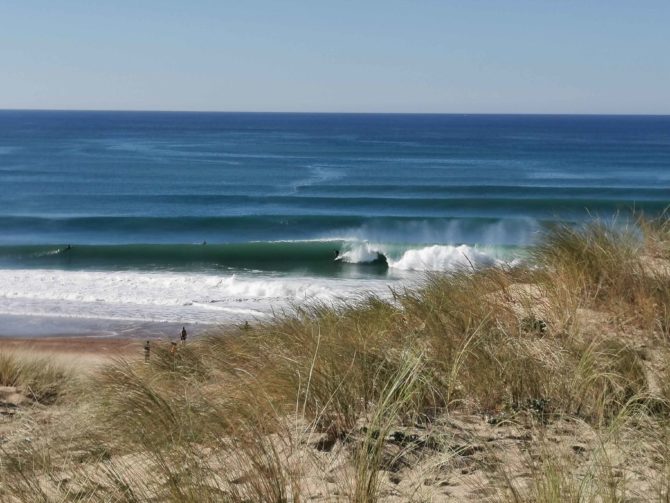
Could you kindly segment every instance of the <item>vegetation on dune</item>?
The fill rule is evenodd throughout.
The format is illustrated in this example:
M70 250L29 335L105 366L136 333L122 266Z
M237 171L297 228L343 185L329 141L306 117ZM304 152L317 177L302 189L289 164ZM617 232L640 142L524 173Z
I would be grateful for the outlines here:
M665 363L670 351L670 275L654 261L668 259L668 220L641 221L634 229L596 221L582 227L558 226L548 230L532 252L529 265L457 271L427 277L421 289L395 292L389 300L371 296L349 304L303 306L270 322L211 334L173 350L166 346L154 347L150 362L117 360L101 369L72 401L71 430L60 432L56 443L45 429L44 439L33 444L1 447L0 498L9 501L306 501L311 497L330 501L373 502L397 497L396 501L435 499L443 474L480 470L483 486L472 491L494 501L621 501L638 497L665 502L670 495L669 368ZM35 390L64 379L51 367L22 363L10 355L0 354L0 384ZM467 426L454 426L460 417L479 418L491 440L465 436ZM496 435L511 428L526 431L504 449L494 450ZM629 462L644 453L653 457L639 471ZM415 474L420 466L422 475L411 485L401 481L403 472ZM568 454L553 446L557 438L566 438ZM516 448L519 467L505 459ZM578 431L591 443L574 443Z
M70 390L74 382L75 373L72 367L64 362L56 361L46 356L32 355L21 352L7 351L0 350L0 386L18 388L25 394L28 399L44 404L51 404Z

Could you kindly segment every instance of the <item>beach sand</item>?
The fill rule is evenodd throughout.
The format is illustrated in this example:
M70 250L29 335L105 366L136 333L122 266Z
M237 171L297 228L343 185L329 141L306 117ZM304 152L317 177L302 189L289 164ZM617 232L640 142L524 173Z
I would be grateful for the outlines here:
M0 350L5 350L21 352L29 352L36 355L46 355L69 360L77 366L84 368L102 364L116 357L142 356L142 345L141 340L134 338L102 337L64 337L0 337Z

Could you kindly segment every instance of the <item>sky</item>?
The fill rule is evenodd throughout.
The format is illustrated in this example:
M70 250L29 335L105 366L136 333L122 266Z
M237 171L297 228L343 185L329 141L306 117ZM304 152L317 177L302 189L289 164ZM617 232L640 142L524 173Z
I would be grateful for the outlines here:
M565 113L670 114L670 0L420 0L408 1L386 0L303 0L118 0L103 2L85 0L0 0L0 109L49 109L454 113Z

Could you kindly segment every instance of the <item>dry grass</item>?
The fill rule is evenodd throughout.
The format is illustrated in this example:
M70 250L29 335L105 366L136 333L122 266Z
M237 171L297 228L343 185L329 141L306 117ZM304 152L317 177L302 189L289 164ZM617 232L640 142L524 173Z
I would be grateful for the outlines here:
M70 390L73 386L75 373L72 362L55 359L46 355L36 355L20 351L0 351L0 386L19 388L29 399L44 404L51 404Z
M666 219L629 228L603 223L550 229L532 252L533 264L514 268L499 267L431 276L419 290L395 292L390 301L370 296L349 304L304 306L251 329L209 335L171 352L167 345L154 347L150 363L119 359L91 377L66 419L73 428L56 442L45 441L3 449L0 497L8 501L304 501L308 500L366 502L439 500L444 474L479 475L468 494L479 499L525 501L621 501L637 497L667 502L670 485L670 448L668 426L670 331L670 278L645 266L646 257L667 258L668 227ZM0 354L0 383L33 390L48 389L44 383L63 382L57 371L41 364L21 363ZM642 446L654 456L638 473L625 471L626 462L640 457ZM458 417L480 418L457 428L453 423ZM583 437L584 447L569 444Z

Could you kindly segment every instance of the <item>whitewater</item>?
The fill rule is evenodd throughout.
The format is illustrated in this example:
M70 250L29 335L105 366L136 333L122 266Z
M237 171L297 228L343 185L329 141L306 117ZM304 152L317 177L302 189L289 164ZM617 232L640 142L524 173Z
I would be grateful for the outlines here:
M394 272L373 277L355 274L332 277L245 271L229 274L222 271L127 270L115 271L44 269L0 269L0 284L4 286L0 294L0 315L54 317L61 318L148 322L168 322L198 324L240 323L264 320L278 312L289 312L295 307L306 304L351 302L368 294L390 299L392 290L419 286L423 276L415 273L453 270L504 262L469 246L434 246L406 251L398 260L388 259L388 268ZM340 256L345 269L350 265L366 266L377 258L384 246L358 243ZM37 255L48 258L63 253L61 249Z

